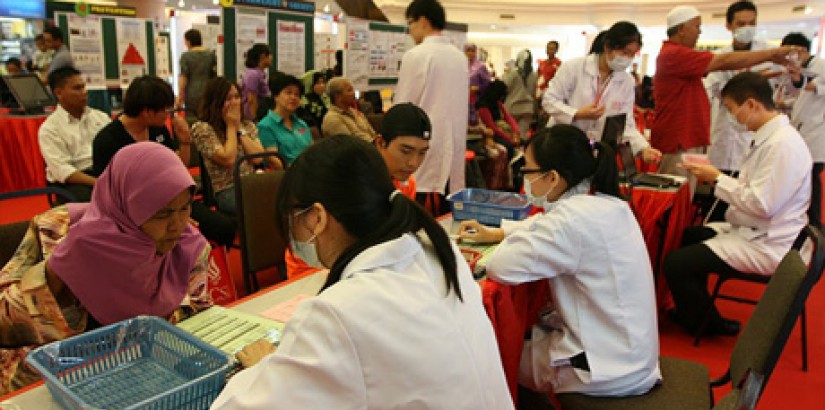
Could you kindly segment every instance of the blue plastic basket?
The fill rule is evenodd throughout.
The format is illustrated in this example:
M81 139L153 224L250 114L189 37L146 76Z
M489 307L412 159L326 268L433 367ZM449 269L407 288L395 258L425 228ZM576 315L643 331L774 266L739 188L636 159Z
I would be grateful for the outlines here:
M61 405L70 409L208 409L224 386L226 374L230 368L230 360L226 354L159 318L140 316L41 347L30 352L25 360L42 375L50 392Z
M454 220L467 220L474 219L485 225L500 226L502 219L519 220L526 218L531 207L529 202L524 195L514 193L471 188L466 188L449 196L446 200L450 201Z

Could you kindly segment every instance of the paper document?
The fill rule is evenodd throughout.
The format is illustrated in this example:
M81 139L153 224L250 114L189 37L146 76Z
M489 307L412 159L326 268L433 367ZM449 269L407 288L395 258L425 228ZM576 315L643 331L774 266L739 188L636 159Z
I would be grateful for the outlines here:
M313 297L303 294L299 294L294 297L260 313L260 316L280 322L285 323L291 318L295 310L300 303Z
M280 336L283 329L283 324L254 315L233 310L218 306L214 306L184 321L180 322L177 326L185 330L209 344L231 355L249 344L265 338L276 344L280 341Z

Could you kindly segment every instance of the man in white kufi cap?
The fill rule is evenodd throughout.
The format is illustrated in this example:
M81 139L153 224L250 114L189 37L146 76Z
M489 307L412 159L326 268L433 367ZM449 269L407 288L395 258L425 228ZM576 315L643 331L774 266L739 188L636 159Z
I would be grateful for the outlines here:
M667 14L667 30L668 40L664 41L657 59L656 74L654 78L654 99L656 103L656 119L651 131L651 145L664 154L658 172L690 176L679 166L682 153L704 153L710 142L710 105L702 79L709 72L720 70L738 70L766 61L784 63L793 47L781 47L776 49L753 51L737 51L720 54L694 49L701 32L701 13L694 6L676 6ZM695 179L691 178L691 193L695 187Z

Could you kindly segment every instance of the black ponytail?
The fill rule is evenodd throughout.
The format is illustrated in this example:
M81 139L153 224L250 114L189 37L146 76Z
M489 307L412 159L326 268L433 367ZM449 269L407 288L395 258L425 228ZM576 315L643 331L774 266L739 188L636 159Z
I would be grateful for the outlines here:
M343 272L350 262L368 248L396 239L407 233L415 234L423 229L431 242L442 267L449 292L454 291L463 302L457 274L457 262L448 236L441 226L415 202L399 193L393 194L396 189L383 160L373 145L352 136L337 136L322 139L303 152L287 170L276 203L280 231L286 238L289 233L289 217L297 210L319 203L357 240L340 254L332 266L322 290L326 289L339 281Z
M591 178L591 191L622 198L619 187L616 154L608 145L598 141L591 144L585 133L575 126L564 124L559 124L549 128L542 129L535 137L528 141L525 150L530 150L537 164L542 171L548 171L555 170L567 183L568 189L577 185L586 178Z

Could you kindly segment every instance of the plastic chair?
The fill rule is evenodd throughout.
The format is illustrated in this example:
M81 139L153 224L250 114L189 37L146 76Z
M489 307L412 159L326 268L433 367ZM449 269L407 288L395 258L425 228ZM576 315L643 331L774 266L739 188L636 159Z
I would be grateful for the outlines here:
M793 247L781 261L775 273L771 278L752 316L736 343L731 355L729 368L722 377L708 382L708 369L702 364L687 360L665 357L659 358L662 372L662 384L653 388L650 392L639 396L614 398L608 397L598 397L570 393L556 395L565 410L588 409L632 409L636 410L657 409L677 410L682 409L710 409L710 387L717 387L732 382L734 388L739 388L751 372L764 375L764 379L754 387L761 394L789 337L795 323L813 286L820 278L825 255L821 231L810 225L800 233ZM810 270L805 264L798 250L807 237L812 238L815 248Z
M747 282L765 284L769 283L771 276L749 273L724 274L716 273L717 278L708 307L696 335L694 342L694 346L698 346L703 335L710 318L710 313L715 303L716 299L721 299L754 305L758 303L756 300L720 293L721 287L726 281L733 280L738 280ZM808 235L800 235L797 240L804 240L804 236L809 237L814 243L814 252L812 255L809 269L821 272L825 264L821 261L825 260L825 251L821 250L819 243L823 239L820 234L820 230L812 225L808 225L803 231L803 233L808 232ZM807 315L803 304L800 315L800 332L802 355L802 367L803 371L808 371ZM799 249L802 244L794 244L795 249Z
M62 197L67 202L77 202L77 198L72 193L65 189L54 186L48 186L46 187L36 188L24 190L0 193L0 200L13 199L32 196L46 195L51 205L51 196Z
M238 160L234 167L234 182L240 232L240 246L244 285L248 295L259 289L257 273L263 270L276 267L282 279L286 277L285 259L286 241L276 227L275 200L285 172L281 170L249 174L244 176L240 176L240 166L242 162L259 158L266 158L280 155L273 152L245 155Z

